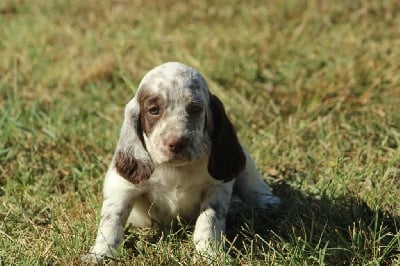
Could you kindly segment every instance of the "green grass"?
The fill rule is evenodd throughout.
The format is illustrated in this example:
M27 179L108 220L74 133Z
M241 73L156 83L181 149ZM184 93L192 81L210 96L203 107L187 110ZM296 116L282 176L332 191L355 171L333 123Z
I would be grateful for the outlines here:
M123 117L123 110L143 75L154 66L172 60L184 62L200 70L207 79L212 91L222 99L242 141L254 157L260 170L282 201L281 211L274 213L247 212L240 218L230 222L227 237L228 256L221 255L217 264L250 265L400 265L400 4L394 0L372 1L250 1L146 1L24 1L2 0L0 4L0 265L62 265L79 264L81 255L88 251L95 238L102 198L101 189L103 177L115 147ZM125 247L118 258L121 264L154 265L191 265L194 249L191 238L193 227L184 225L178 232L167 234L160 231L127 229Z

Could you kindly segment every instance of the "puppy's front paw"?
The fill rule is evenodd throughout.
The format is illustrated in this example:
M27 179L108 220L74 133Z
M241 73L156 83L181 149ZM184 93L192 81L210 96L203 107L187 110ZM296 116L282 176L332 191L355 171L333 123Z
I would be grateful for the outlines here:
M81 260L83 264L90 265L99 265L103 264L104 260L102 255L100 255L93 253L89 253L85 255L83 255L81 256Z
M111 255L112 254L108 254L88 253L88 254L81 256L81 260L84 265L103 265L105 264L110 265L114 265L116 264L115 261Z

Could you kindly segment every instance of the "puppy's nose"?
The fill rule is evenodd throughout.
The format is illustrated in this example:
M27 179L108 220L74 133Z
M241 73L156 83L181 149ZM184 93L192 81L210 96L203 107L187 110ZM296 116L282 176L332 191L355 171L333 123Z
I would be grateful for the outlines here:
M171 138L166 141L166 145L169 149L171 151L175 153L178 153L182 151L186 146L189 140L185 137L174 137L176 138Z

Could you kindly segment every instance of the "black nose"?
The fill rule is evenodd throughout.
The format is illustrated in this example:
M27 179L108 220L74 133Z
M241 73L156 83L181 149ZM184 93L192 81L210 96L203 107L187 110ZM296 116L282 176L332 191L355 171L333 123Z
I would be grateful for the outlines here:
M189 140L187 139L189 138L181 137L175 137L177 138L172 138L166 141L166 145L169 149L171 151L175 153L178 153L182 151L187 145Z

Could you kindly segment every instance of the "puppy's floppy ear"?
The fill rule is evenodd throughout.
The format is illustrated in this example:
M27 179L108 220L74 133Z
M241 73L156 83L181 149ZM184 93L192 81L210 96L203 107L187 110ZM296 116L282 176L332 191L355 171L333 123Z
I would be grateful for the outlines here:
M212 144L211 151L208 163L208 173L215 178L224 182L228 182L234 178L245 168L246 160L243 150L239 142L234 128L227 116L222 103L215 95L211 95L210 100L210 105L213 121L213 130L211 133L211 140Z
M117 148L114 157L113 163L118 173L127 180L135 184L137 184L149 178L153 172L154 168L152 161L145 147L140 119L140 107L135 96L126 106L125 111L125 115Z

